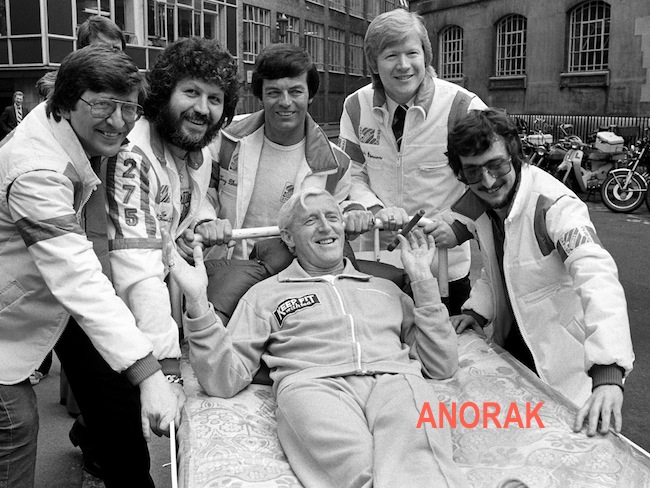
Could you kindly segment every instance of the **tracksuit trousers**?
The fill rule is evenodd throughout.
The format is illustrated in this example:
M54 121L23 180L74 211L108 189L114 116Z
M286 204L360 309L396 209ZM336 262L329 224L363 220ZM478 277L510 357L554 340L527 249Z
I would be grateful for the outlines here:
M399 374L378 374L362 376L353 376L300 380L281 389L277 396L277 416L279 440L296 475L306 488L399 487L468 487L463 473L453 460L452 438L449 428L434 429L429 426L416 429L422 405L434 395L433 388L420 376Z

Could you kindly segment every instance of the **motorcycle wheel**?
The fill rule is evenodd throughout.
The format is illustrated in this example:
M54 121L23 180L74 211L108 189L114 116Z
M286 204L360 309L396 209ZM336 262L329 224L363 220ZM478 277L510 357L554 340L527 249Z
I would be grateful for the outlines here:
M603 183L600 189L601 197L603 202L607 208L614 212L621 213L627 213L632 212L637 209L642 205L648 191L641 191L647 187L644 179L639 174L634 173L627 188L622 188L616 178L610 174Z

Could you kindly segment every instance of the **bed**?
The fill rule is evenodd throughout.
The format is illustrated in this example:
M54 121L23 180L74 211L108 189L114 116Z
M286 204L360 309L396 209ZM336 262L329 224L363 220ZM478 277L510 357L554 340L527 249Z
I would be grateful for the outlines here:
M423 405L421 417L426 427L441 421L440 405L449 413L456 411L456 426L452 428L454 458L464 472L472 488L493 488L508 479L517 478L532 488L610 487L631 488L650 488L650 455L622 436L614 433L588 438L584 432L572 433L572 425L576 408L570 401L549 387L498 345L489 343L472 330L458 336L460 368L451 379L431 382L430 411ZM191 368L188 349L185 345L181 367L187 398L182 421L177 434L179 488L216 488L301 487L285 457L276 435L275 400L270 385L252 384L231 399L212 398L203 392ZM488 405L491 412L497 404L502 412L488 420L484 428L485 416L481 413L476 426L473 405L480 409ZM439 270L443 277L446 270L445 253L441 253ZM277 228L263 228L263 236L277 235ZM441 279L441 295L447 293L446 281ZM377 248L372 259L381 259ZM255 234L243 232L242 239Z
M650 486L650 457L622 436L612 434L590 438L583 433L572 433L571 428L575 408L569 401L543 383L508 353L496 345L490 344L472 331L459 335L460 368L453 378L443 381L431 381L431 404L434 421L438 423L438 402L444 402L448 411L452 412L452 404L497 402L502 405L499 429L490 418L487 428L482 427L483 420L474 428L468 407L464 427L457 416L457 426L453 429L454 457L465 473L472 488L495 487L504 480L517 477L532 488L602 487L641 488ZM275 430L275 401L270 385L251 385L230 400L207 396L200 387L192 371L186 350L182 366L188 400L178 434L178 460L179 486L183 488L260 487L302 487L293 474L279 444ZM513 422L505 429L506 409L515 401L525 427ZM525 428L526 404L532 411L539 402L545 402L537 411L544 427L539 427L537 420L532 420L530 428Z

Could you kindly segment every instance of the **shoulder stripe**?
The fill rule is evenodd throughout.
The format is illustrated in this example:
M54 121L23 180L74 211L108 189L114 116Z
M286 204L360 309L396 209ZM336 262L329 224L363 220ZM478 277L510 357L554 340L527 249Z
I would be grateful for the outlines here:
M451 131L457 120L458 120L466 116L468 111L471 100L471 96L463 91L458 91L455 96L452 103L449 115L448 122L448 131Z
M28 247L46 240L70 234L85 235L74 214L69 214L64 216L38 221L28 218L22 218L15 223L19 233Z
M359 139L359 130L361 109L360 106L359 93L357 92L348 97L345 102L344 110L348 115L351 121L352 126L358 139Z
M556 202L545 196L540 196L537 201L534 216L534 232L540 250L543 256L548 256L555 249L555 245L548 234L546 226L546 215L549 209L555 203Z

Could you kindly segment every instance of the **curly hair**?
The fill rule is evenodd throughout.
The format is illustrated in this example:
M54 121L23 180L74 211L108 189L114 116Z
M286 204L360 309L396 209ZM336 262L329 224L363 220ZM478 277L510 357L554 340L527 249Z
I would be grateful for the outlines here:
M309 98L313 99L318 90L320 82L319 74L316 67L307 51L297 45L285 43L270 44L261 51L257 57L252 76L251 87L253 95L262 100L262 88L264 79L273 80L284 78L292 78L307 73L307 81Z
M497 138L503 139L509 154L512 158L512 163L517 173L526 162L516 123L508 116L504 109L490 108L486 110L472 110L467 115L456 122L448 134L448 150L447 155L454 174L458 177L462 170L461 156L465 157L479 155L489 150L492 145Z
M64 59L57 73L53 91L48 99L46 109L48 116L52 115L57 122L61 119L61 110L73 110L82 95L88 90L96 92L110 91L122 95L127 95L138 90L138 100L142 100L146 91L146 82L132 58L121 51L114 51L102 45L86 47L68 54Z
M192 37L179 40L166 48L159 56L154 67L148 72L147 77L149 84L149 93L143 105L145 116L150 120L155 120L160 111L166 106L177 83L184 79L195 78L205 82L219 86L224 92L224 108L222 117L219 123L219 127L227 125L233 118L239 98L240 81L237 74L237 65L231 54L216 41L197 37Z

